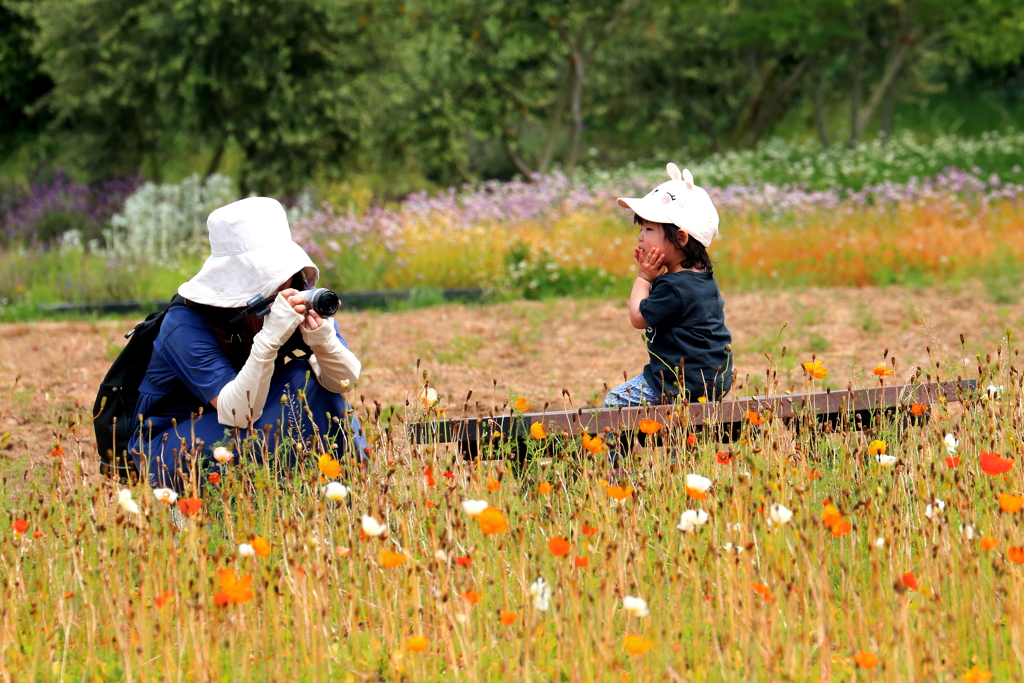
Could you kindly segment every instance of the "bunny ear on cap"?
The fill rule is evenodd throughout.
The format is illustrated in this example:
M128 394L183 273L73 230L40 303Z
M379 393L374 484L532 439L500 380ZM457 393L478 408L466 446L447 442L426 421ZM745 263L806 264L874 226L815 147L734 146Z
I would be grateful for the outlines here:
M672 162L669 162L666 167L670 179L678 181L682 179L682 176L679 169L677 165ZM692 175L691 178L691 185L692 183ZM687 170L686 172L688 175L689 173Z

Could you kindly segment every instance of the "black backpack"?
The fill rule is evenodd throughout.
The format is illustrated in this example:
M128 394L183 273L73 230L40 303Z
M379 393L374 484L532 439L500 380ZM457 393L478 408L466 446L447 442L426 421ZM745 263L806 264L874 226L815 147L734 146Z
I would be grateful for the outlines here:
M135 412L140 387L150 363L153 347L165 315L169 309L175 306L185 305L185 299L176 294L167 307L150 315L125 335L129 341L109 369L99 388L93 410L93 421L100 461L100 473L126 480L137 474L134 460L127 450L127 445L132 435L137 418Z

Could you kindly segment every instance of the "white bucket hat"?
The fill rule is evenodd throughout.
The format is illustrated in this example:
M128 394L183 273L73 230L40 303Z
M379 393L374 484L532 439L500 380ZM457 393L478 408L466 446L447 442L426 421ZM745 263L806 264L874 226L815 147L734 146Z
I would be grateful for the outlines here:
M268 297L301 270L309 286L319 279L319 271L301 247L293 241L284 208L276 199L262 197L249 197L212 211L207 222L211 252L198 274L180 286L177 292L183 297L196 303L225 308L243 307L256 295Z
M631 209L640 217L652 222L674 224L706 247L710 246L713 239L718 233L719 216L707 192L702 188L695 185L691 173L687 170L680 171L676 165L670 162L666 165L670 180L660 185L642 198L619 198L617 201L620 206Z

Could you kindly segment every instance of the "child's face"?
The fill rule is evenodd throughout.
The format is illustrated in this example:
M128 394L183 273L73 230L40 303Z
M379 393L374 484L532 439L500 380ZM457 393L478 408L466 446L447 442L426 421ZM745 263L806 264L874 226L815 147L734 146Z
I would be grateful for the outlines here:
M682 262L683 256L682 251L666 239L664 231L660 224L643 219L638 233L638 248L645 254L655 247L665 256L664 265L671 270L673 266ZM680 235L681 242L686 238Z

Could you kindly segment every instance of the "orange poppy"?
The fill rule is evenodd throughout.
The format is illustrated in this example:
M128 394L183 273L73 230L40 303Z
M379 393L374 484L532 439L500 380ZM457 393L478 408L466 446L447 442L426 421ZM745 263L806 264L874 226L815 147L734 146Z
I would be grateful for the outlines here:
M499 614L499 619L502 624L508 626L512 625L517 619L517 615L515 612L503 610Z
M991 536L983 536L980 540L980 547L984 550L991 550L996 548L999 544L999 540Z
M13 531L17 534L22 534L26 532L29 527L29 525L27 521L23 519L17 519L13 524Z
M51 452L51 457L65 457L65 452L61 445L57 445Z
M164 593L160 594L155 597L155 603L158 608L163 608L170 599L173 598L174 594L169 588Z
M911 590L918 591L919 589L918 583L915 576L912 572L906 572L901 578L902 584Z
M638 425L641 432L650 435L657 433L662 427L662 423L652 419L639 419Z
M582 533L586 536L592 536L597 533L598 529L594 527L590 527L584 522L582 526Z
M998 499L1000 507L1003 511L1011 514L1020 511L1024 506L1024 496L1020 496L1004 493L1000 493Z
M481 594L473 590L469 590L461 593L461 595L465 601L471 605L475 605L479 602L481 598Z
M873 669L878 665L879 661L878 657L874 654L863 651L857 651L854 656L854 660L858 667L865 669Z
M185 498L177 500L177 504L182 514L186 516L193 516L197 514L201 508L202 504L202 500L197 498L191 497L193 498Z
M525 412L533 406L529 402L525 397L520 397L515 401L514 405L514 409L520 412Z
M732 452L717 451L716 454L716 463L723 465L730 465L732 461Z
M415 636L413 637L409 637L406 642L408 649L413 652L424 652L429 646L429 639L425 637Z
M506 518L500 510L489 506L482 511L477 517L482 532L486 535L493 535L505 532L509 529Z
M766 602L772 602L774 599L772 592L768 586L764 584L757 583L753 583L752 586L754 591L763 597Z
M603 439L600 437L592 437L585 432L582 436L582 446L593 454L597 454L603 452L607 449Z
M471 564L471 557L455 557L455 564L460 567L464 568L468 568Z
M500 488L501 484L497 479L492 478L488 478L487 482L486 487L488 491L496 491Z
M840 518L830 529L833 536L836 537L843 537L852 531L852 524L844 518Z
M217 606L224 606L230 604L240 604L254 599L254 594L250 587L252 580L251 575L237 576L233 568L225 568L218 571L221 590L215 593L214 601Z
M220 474L216 472L212 472L209 476L208 479L211 484L215 484L219 483L220 479Z
M697 440L695 433L689 433L686 438L686 444L689 446L694 446Z
M815 470L811 470L808 474L808 478L812 480L816 480L820 478L821 477L821 473L819 471Z
M624 487L618 486L607 486L606 491L611 498L620 501L624 500L632 496L633 488L628 486Z
M652 644L650 641L639 636L630 634L625 637L624 642L624 647L627 653L631 655L638 656L643 654L648 651Z
M436 507L436 503L435 502L430 500L426 500L425 502L425 506L429 509Z
M436 485L436 480L434 476L432 466L427 466L424 472L424 476L426 481L427 486L432 487Z
M329 454L325 453L319 456L318 463L318 468L325 477L331 479L339 477L341 472L340 463Z
M1024 548L1018 547L1009 547L1006 554L1009 560L1017 564L1024 564Z
M930 409L927 404L917 403L912 403L910 409L913 414L917 416L921 416Z
M267 539L257 536L250 541L250 544L258 557L268 557L271 551L271 546Z
M569 542L563 538L556 536L549 539L548 544L548 548L552 555L559 557L565 557L569 552L571 547Z
M823 362L820 360L812 360L814 361L803 362L802 366L805 372L815 379L823 379L827 374L827 369L823 366Z
M890 376L894 374L894 369L888 369L883 365L877 365L873 370L873 374L877 376Z
M550 483L546 482L541 482L538 486L538 493L542 495L547 495L551 493L554 487Z
M747 419L752 425L756 426L764 423L768 419L758 412L754 411L748 410L746 415Z
M583 568L589 565L589 557L582 557L578 556L574 558L574 564L576 567Z
M387 550L382 550L380 554L380 560L382 565L387 568L396 568L405 562L408 558L404 554L391 552Z
M543 423L539 422L535 422L531 424L530 431L531 436L535 439L542 440L546 438L547 436L546 428L544 427Z
M964 683L987 683L992 677L992 672L983 669L976 665L974 666L963 674L962 679Z
M946 466L951 469L955 468L959 465L960 461L960 457L956 456L947 456L944 460Z
M990 475L998 475L1007 473L1013 467L1014 461L1011 459L1004 459L998 454L982 451L980 454L979 463L982 470Z

